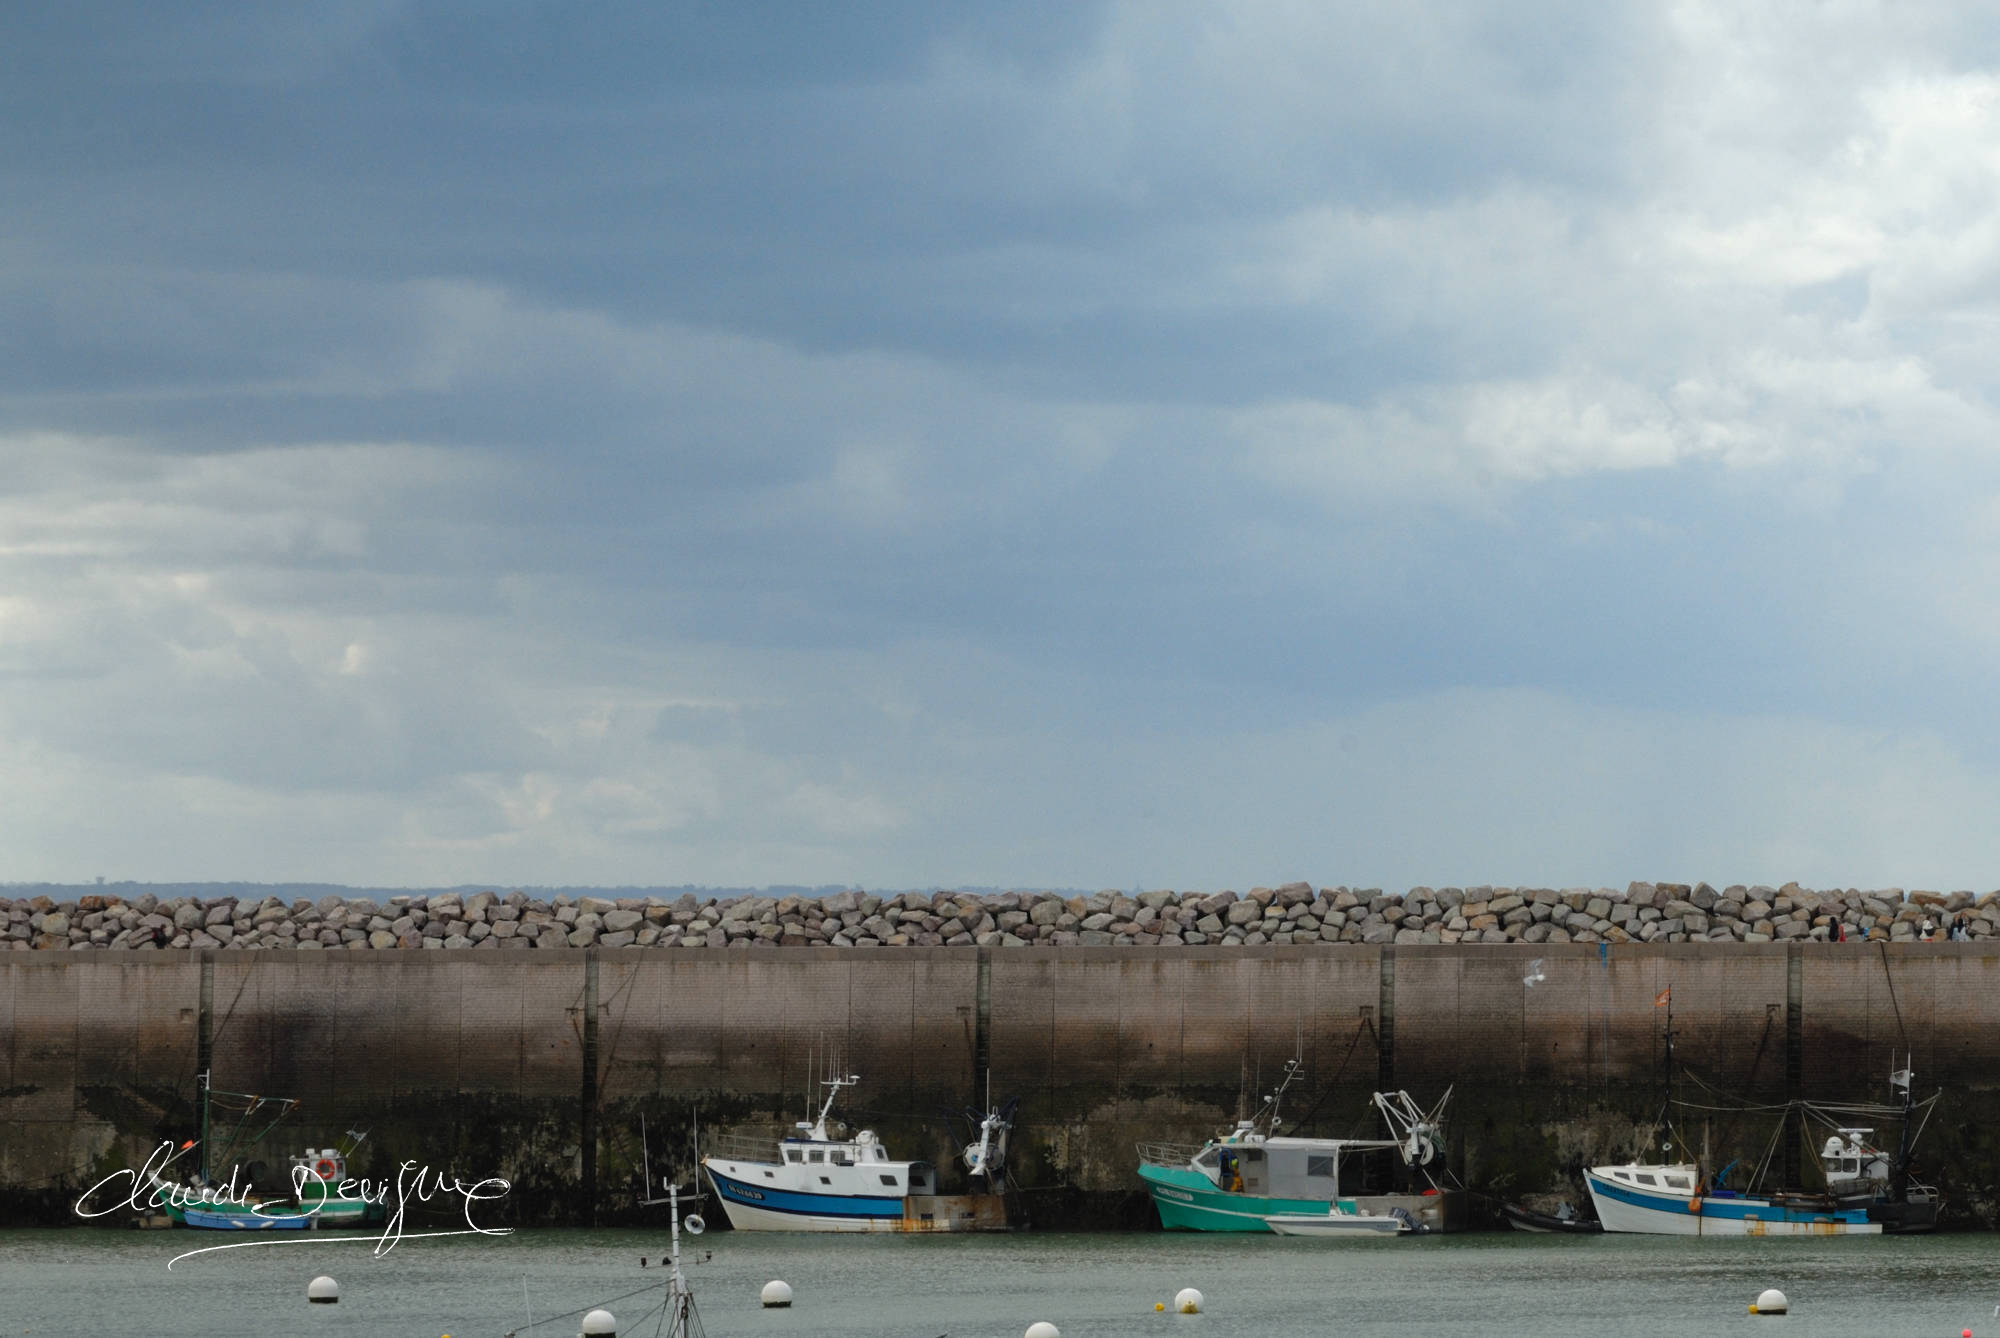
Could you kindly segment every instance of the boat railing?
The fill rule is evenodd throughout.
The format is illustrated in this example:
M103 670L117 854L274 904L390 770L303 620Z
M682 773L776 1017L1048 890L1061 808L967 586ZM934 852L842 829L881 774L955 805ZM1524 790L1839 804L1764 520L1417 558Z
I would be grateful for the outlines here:
M1201 1149L1199 1145L1158 1142L1142 1142L1136 1145L1141 1163L1179 1169L1186 1168Z
M782 1161L777 1135L770 1134L724 1133L703 1136L701 1151L705 1157L734 1161L743 1161L774 1164Z

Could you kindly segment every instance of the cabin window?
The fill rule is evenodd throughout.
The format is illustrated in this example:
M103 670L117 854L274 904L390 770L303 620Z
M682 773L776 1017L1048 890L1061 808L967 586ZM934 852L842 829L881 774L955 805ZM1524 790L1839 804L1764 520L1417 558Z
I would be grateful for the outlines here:
M787 1163L798 1164L801 1160L800 1150L796 1148L786 1148L785 1153Z
M852 1164L852 1160L848 1152L844 1150L836 1150L829 1154L829 1159L833 1165L847 1166Z
M1674 1176L1665 1178L1666 1185L1670 1188L1681 1190L1690 1190L1692 1186L1690 1181L1685 1177Z
M1322 1156L1308 1155L1306 1162L1306 1176L1316 1178L1332 1178L1335 1174L1335 1157L1328 1155Z
M823 1185L830 1185L831 1182L829 1177L822 1175L818 1178Z
M810 1163L817 1164L823 1163L825 1159L825 1154L823 1150L815 1149L808 1154L808 1159Z
M1657 1185L1657 1180L1655 1176L1648 1174L1640 1174L1635 1177L1637 1184L1648 1185Z
M878 1161L886 1160L886 1150L881 1148L875 1148L874 1153L873 1160Z
M896 1187L897 1182L895 1176L891 1175L880 1175L881 1184L892 1188Z

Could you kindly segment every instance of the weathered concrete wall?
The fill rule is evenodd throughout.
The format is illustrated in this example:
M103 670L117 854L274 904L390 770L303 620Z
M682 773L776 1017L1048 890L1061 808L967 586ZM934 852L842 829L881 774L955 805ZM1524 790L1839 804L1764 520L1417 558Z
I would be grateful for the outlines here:
M187 1137L205 1037L218 1088L298 1096L303 1104L262 1156L371 1127L359 1166L377 1174L404 1159L517 1180L510 1207L524 1216L574 1220L627 1203L640 1114L649 1119L656 1157L683 1155L690 1124L774 1126L803 1116L815 1064L831 1057L865 1079L844 1107L893 1143L940 1159L949 1151L939 1108L979 1102L984 1068L996 1098L1023 1097L1018 1175L1037 1190L1130 1195L1135 1140L1194 1140L1254 1107L1296 1051L1307 1069L1286 1110L1328 1132L1366 1125L1367 1093L1386 1083L1429 1102L1453 1083L1455 1153L1473 1183L1506 1192L1546 1187L1586 1159L1629 1153L1659 1098L1664 990L1671 989L1679 1056L1720 1089L1752 1098L1884 1099L1892 1052L1913 1051L1920 1089L1947 1088L1949 1109L1925 1138L1964 1183L1960 1204L1987 1205L2000 1178L2000 1151L1982 1136L2000 1092L2000 951L1993 943L1801 944L1318 945L1257 947L804 949L697 953L573 949L530 954L77 952L0 954L0 1202L13 1217L54 1211L105 1169L139 1164L160 1137Z

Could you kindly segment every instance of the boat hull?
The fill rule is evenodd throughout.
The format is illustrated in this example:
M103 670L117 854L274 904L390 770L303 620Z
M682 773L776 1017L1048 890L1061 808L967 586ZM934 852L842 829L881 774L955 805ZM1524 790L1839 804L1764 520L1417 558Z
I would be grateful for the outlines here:
M334 1230L366 1227L387 1220L383 1205L356 1198L330 1197L322 1203L314 1203L309 1192L305 1208L284 1200L262 1202L262 1212L244 1203L222 1203L194 1200L195 1190L155 1178L155 1200L173 1225L204 1229L229 1230Z
M312 1229L312 1219L302 1216L285 1214L275 1208L270 1214L260 1214L247 1211L215 1211L188 1207L178 1213L179 1224L191 1228L240 1231L303 1230Z
M1008 1229L1005 1201L1002 1195L915 1195L892 1197L819 1194L777 1188L770 1184L752 1185L709 1164L705 1168L731 1226L737 1230L845 1233L907 1233L1001 1231Z
M174 1225L207 1229L246 1230L335 1230L361 1228L379 1223L384 1217L378 1205L355 1202L326 1205L316 1212L307 1212L291 1205L271 1204L262 1214L245 1207L218 1208L214 1205L181 1207L169 1206L164 1210Z
M1737 1196L1705 1198L1681 1194L1657 1193L1616 1182L1593 1167L1585 1172L1585 1180L1604 1232L1690 1236L1803 1236L1880 1235L1882 1223L1868 1220L1867 1210L1793 1205L1768 1197Z
M1268 1229L1279 1235L1325 1239L1359 1239L1389 1237L1409 1233L1406 1225L1395 1217L1341 1213L1322 1212L1315 1214L1272 1214L1265 1219Z
M1537 1212L1519 1204L1502 1204L1501 1215L1511 1229L1532 1233L1551 1234L1600 1234L1604 1229L1601 1223L1593 1219L1565 1218L1552 1214Z
M1328 1201L1265 1197L1221 1191L1197 1171L1144 1163L1138 1173L1148 1188L1164 1229L1218 1232L1272 1232L1271 1216L1325 1218L1330 1214ZM1392 1219L1391 1210L1400 1207L1428 1232L1447 1230L1448 1195L1391 1194L1341 1198L1341 1205L1356 1213Z

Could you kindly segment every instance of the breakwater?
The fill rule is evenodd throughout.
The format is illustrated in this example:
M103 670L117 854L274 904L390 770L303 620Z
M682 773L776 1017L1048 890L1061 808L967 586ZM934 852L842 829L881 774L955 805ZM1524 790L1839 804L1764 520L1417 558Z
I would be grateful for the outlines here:
M1473 1188L1500 1195L1558 1188L1585 1162L1634 1154L1652 1135L1669 999L1681 1057L1718 1092L1755 1101L1882 1099L1891 1065L1909 1056L1921 1091L1945 1091L1922 1148L1960 1223L1992 1225L1999 1177L2000 953L1991 942L1889 942L1880 942L1404 943L1080 946L731 949L551 948L515 953L388 948L346 952L89 949L0 953L0 1210L13 1220L61 1215L78 1186L193 1130L194 1074L209 1068L222 1088L300 1098L271 1151L332 1144L346 1128L371 1128L356 1169L375 1175L405 1159L514 1180L505 1210L519 1220L616 1220L632 1211L644 1116L654 1159L687 1175L694 1128L776 1129L804 1116L814 1067L832 1056L863 1078L846 1111L899 1149L945 1162L951 1151L943 1108L1020 1095L1017 1172L1035 1221L1144 1223L1131 1146L1139 1140L1196 1140L1252 1109L1294 1053L1306 1066L1286 1116L1327 1134L1364 1127L1369 1091L1402 1086L1427 1102L1452 1084L1451 1163ZM1710 1131L1719 1142L1743 1141L1751 1131L1718 1114Z
M311 900L158 898L149 893L94 893L61 902L42 896L0 901L0 950L201 949L294 951L637 948L667 950L812 947L1245 946L1312 943L1382 945L1759 942L1805 939L1918 940L1947 932L1976 940L2000 935L2000 892L1873 891L1635 882L1625 888L1415 887L1400 895L1298 882L1237 892L1101 892L1085 897L1033 892L868 894L857 890L826 896L648 899L532 898L522 891L389 896L382 901L334 894Z

